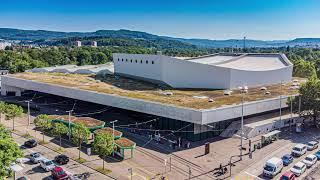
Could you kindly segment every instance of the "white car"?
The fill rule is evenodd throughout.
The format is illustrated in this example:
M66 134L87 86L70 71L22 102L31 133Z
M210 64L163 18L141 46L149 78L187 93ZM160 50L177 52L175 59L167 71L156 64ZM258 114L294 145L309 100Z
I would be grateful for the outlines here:
M311 151L318 148L318 142L316 141L311 141L307 143L307 150L310 151Z
M308 168L314 165L317 161L317 157L315 155L311 154L307 156L303 161L304 165L305 163Z
M50 171L55 167L57 166L53 163L53 161L47 159L43 159L41 160L40 161L40 165L44 170L48 172L49 171Z
M299 157L305 154L307 150L307 146L303 144L299 144L295 145L292 149L292 155L298 157Z
M307 167L306 166L303 162L299 162L297 163L291 168L290 169L291 172L297 176L299 176L305 172Z

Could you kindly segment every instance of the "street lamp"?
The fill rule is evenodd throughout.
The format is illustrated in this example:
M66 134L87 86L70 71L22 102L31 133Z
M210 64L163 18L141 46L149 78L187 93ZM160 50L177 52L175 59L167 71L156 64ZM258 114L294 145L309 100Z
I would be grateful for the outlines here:
M240 160L242 160L242 158L243 152L242 154L243 148L243 129L244 121L243 123L244 119L244 94L248 92L248 87L246 86L241 87L240 85L239 89L241 94L241 110L242 108L241 112L242 110L241 115L241 132L240 136L241 138L240 145L241 143L240 147L241 145L240 150Z
M28 126L30 126L31 119L30 114L30 102L32 102L32 100L28 100L24 102L26 102L29 104L27 104L28 108Z
M114 133L115 127L114 128L114 123L115 123L119 120L116 120L109 122L112 123L113 127L112 135L113 139L112 138L113 142L112 145L113 143L113 148L114 148L114 137L115 137ZM114 157L114 149L113 149L112 154Z
M69 142L71 138L71 115L73 111L74 110L70 110L65 112L69 113L68 118L68 122L69 136Z

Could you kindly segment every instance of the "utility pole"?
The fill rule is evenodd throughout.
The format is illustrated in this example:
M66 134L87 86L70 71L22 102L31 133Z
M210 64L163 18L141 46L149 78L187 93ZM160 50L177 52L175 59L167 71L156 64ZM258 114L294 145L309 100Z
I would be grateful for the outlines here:
M113 142L112 143L114 148L114 143L115 145L114 140L114 136L115 138L114 132L115 128L114 123L115 123L119 120L116 120L109 122L112 123L113 127L112 135L113 139ZM114 151L113 149L112 155L114 156ZM131 169L131 174L132 172L132 167Z
M246 46L246 36L244 36L243 41L243 52L245 52Z
M290 101L290 108L291 106L290 111L291 111L290 118L290 132L291 130L291 126L293 119L293 106L292 108L293 104L292 100L293 96L291 94Z
M70 111L65 111L69 113L68 118L68 123L69 135L68 133L69 137L69 142L71 139L71 117L73 110L68 110Z
M279 112L279 117L280 115L279 119L281 125L282 117L282 87L283 81L281 81L280 86L280 92L279 105L280 109ZM280 130L280 125L279 128Z
M133 170L134 169L130 168L128 170L130 173L130 179L132 180L133 176Z
M31 120L30 109L30 102L32 102L32 100L28 100L24 102L27 102L27 107L28 111L27 116L28 114L28 128L30 125Z
M243 150L243 133L244 117L244 93L246 93L248 89L247 86L242 86L244 87L239 87L239 88L241 95L241 130L240 134L241 132L240 137L240 160L242 160Z

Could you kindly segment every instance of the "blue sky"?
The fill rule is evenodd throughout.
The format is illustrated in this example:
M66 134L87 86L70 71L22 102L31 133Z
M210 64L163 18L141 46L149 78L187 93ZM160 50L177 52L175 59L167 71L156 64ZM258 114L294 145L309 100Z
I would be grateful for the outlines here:
M93 31L101 29L127 29L147 32L160 35L165 35L177 37L196 38L221 39L241 38L245 36L250 39L261 39L265 40L276 39L292 39L298 37L320 37L320 0L157 0L55 0L1 0L0 5L0 27L8 27L28 29L39 29L63 31Z

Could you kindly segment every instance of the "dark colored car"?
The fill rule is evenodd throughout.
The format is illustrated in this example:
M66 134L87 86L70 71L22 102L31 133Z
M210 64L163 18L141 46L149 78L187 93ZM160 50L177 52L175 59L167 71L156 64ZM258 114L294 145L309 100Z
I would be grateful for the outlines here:
M282 159L284 165L287 166L291 163L293 162L293 156L289 154L287 154L283 156Z
M317 158L319 161L320 159L320 150L318 151L314 154Z
M54 160L57 164L63 165L68 163L69 161L69 157L65 155L59 155L55 157Z
M15 180L30 180L30 179L24 176L22 177L21 177Z
M32 139L29 140L24 143L25 148L26 147L31 148L36 147L38 143L37 142L36 140Z
M67 173L62 169L63 168L58 166L56 167L51 170L51 174L54 180L61 180L68 179L69 177Z

